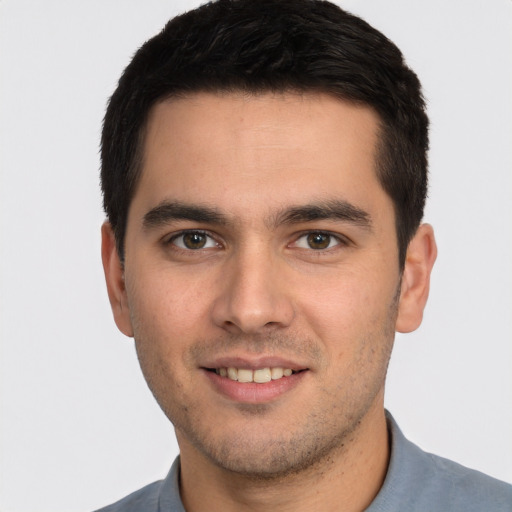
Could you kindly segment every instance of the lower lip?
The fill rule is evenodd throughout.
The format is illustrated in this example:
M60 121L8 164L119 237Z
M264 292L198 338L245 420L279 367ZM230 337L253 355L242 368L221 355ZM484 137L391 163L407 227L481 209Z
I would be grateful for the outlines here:
M265 383L241 383L219 375L211 371L203 370L216 390L226 397L234 401L245 403L262 403L274 400L296 387L305 377L308 372L303 371Z

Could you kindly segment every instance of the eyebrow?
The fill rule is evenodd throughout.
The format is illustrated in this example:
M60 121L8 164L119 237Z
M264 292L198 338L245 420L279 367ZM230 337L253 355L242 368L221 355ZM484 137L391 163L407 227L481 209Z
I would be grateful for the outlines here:
M143 218L143 227L146 229L152 229L157 228L176 220L187 220L206 223L224 225L229 224L228 217L216 208L202 205L193 205L180 202L170 201L164 201L147 212Z
M329 200L326 201L288 208L277 214L272 221L273 225L288 224L294 224L304 222L311 222L319 220L339 220L353 224L371 231L372 225L371 215L362 209L344 200Z
M344 200L328 200L304 205L287 207L268 218L266 223L273 228L285 224L295 224L320 220L339 220L357 225L368 230L372 228L371 215L365 211ZM228 225L232 224L228 216L220 210L212 206L190 204L177 201L170 201L166 200L150 210L143 216L143 227L148 230L157 228L176 220L185 220L218 225Z

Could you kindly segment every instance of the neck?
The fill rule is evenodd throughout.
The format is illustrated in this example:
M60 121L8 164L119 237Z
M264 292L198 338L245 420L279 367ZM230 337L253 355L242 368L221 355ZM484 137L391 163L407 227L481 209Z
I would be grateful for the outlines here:
M263 507L274 507L269 510L291 511L296 512L315 510L327 512L343 510L348 511L363 510L369 506L382 486L386 474L389 458L389 445L387 428L383 409L379 414L368 414L356 431L346 438L343 443L312 467L298 473L270 479L260 479L237 474L226 470L215 465L187 443L180 442L181 454L181 472L180 493L187 512L200 512L208 503L208 510L212 512L246 512L267 510Z

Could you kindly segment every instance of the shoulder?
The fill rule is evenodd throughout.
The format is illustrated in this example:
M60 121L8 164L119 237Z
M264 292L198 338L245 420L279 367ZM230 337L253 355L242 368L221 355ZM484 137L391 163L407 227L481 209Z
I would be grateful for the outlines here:
M179 484L180 459L178 455L165 479L152 483L129 495L117 502L113 504L95 511L97 512L158 512L162 510L176 512L185 512L183 505L180 498Z
M138 512L142 511L149 512L156 512L158 509L158 503L161 487L163 481L157 481L142 488L134 492L117 502L96 511L97 512Z
M461 510L468 512L512 512L512 485L503 482L444 458L425 452L405 438L392 417L388 413L388 423L391 445L391 456L387 474L383 486L368 511L379 512L402 510L423 512L428 509L438 512Z
M512 511L512 485L506 483L493 478L478 471L470 469L452 461L429 453L422 452L426 466L429 466L426 493L431 496L442 496L447 510L485 511Z

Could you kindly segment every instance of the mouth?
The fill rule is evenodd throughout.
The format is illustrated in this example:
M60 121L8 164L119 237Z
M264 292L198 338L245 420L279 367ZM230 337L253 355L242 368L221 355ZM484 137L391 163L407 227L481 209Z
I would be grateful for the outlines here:
M224 397L236 403L255 404L269 403L287 394L304 382L310 372L308 368L289 361L271 358L264 361L249 361L236 358L229 358L201 367L214 389Z
M221 377L224 378L242 383L254 383L263 384L289 377L306 370L295 370L290 368L276 367L267 367L256 369L229 367L222 367L218 368L208 368L207 371L214 372Z

